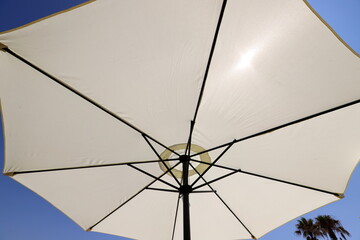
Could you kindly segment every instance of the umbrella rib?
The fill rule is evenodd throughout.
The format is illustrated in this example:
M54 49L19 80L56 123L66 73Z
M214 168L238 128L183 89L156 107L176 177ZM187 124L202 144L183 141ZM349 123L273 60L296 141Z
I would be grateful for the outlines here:
M212 166L228 170L233 171L237 171L237 169L232 168L217 164L214 164L206 162L198 161L200 160L191 159L191 161L198 163L209 165L213 165Z
M236 169L220 165L216 165L214 164L213 166L224 169L232 171L232 173L236 173L236 172L254 176L257 177L266 179L283 183L291 185L308 189L325 193L333 195L337 197L341 198L345 197L340 193L336 193L317 188L304 185L291 182L266 176L250 172L241 170L242 169ZM223 178L231 175L230 173L223 176L213 180L210 182L214 182L215 180L219 180ZM192 160L192 161L208 165L211 165L211 163L203 162L196 160ZM193 189L196 189L204 186L206 184L201 184L203 185L200 185Z
M214 179L206 183L202 184L199 185L193 188L193 190L195 190L205 186L211 183L213 183L225 178L230 176L238 172L236 171L231 172L229 173ZM202 175L201 178L203 179Z
M174 185L163 180L158 177L155 176L141 169L130 164L127 165L137 170L142 173L155 179L156 180L161 182L175 189L178 189L178 187L174 186ZM169 170L165 171L168 172L168 171ZM176 166L177 166L177 165L173 165ZM179 161L178 165L179 163L180 163Z
M104 217L97 222L86 230L86 231L90 231L96 226L106 219L108 217L114 213L116 211L133 199L138 195L145 190L150 186L155 183L155 182L169 172L166 171L160 175L157 179L155 179L143 188L138 192L136 193L123 203L119 206L117 207L109 213ZM179 163L178 164L173 166L170 170L171 170L176 167Z
M245 225L235 213L228 205L220 196L217 192L214 193L224 205L232 214L240 223L246 230L250 235L252 239L256 239L256 238L252 233Z
M128 162L124 162L126 163L121 163L105 164L88 166L84 166L72 167L64 168L44 169L36 170L20 171L10 172L4 173L4 175L11 176L13 176L17 174L39 173L46 172L61 171L72 170L83 169L96 168L105 167L118 166L127 165L130 163ZM149 161L143 161L131 162L131 164L139 164L156 163L161 161L159 160L153 160ZM179 159L166 159L168 160L163 160L166 161L176 161Z
M205 183L213 192L224 205L238 221L246 230L250 235L253 239L257 239L256 238L252 233L245 225L240 219L234 212L226 203L220 196L217 192L210 184L210 182L207 182L203 176L201 176L202 179ZM201 175L194 166L190 163L190 165L199 176Z
M304 185L291 182L283 180L270 177L254 173L246 171L239 169L237 172L253 176L266 179L291 185L307 189L324 193L333 195L339 198L343 198L345 196L341 193L337 193L321 189Z
M198 191L193 191L190 193L214 193L218 191L215 190L202 190Z
M190 155L191 148L192 134L195 122L193 121L191 121L190 124L190 132L188 140L186 147L185 152L186 155Z
M163 165L164 167L165 165L166 170L168 170L173 178L178 184L179 186L181 185L177 178L175 176L173 172L169 170L169 168L167 164L166 165L164 161L161 157L150 142L146 136L146 135L142 134L144 135L142 135L145 140L148 144L152 150L157 156ZM176 153L176 155L180 156L180 155Z
M128 122L121 118L117 115L111 111L80 92L69 85L60 80L54 76L45 71L32 63L11 50L7 47L2 49L3 50L22 62L26 64L52 80L68 90L90 103L94 106L111 116L116 119L123 123L134 130L146 136L153 141L157 143L168 150L176 154L175 151L174 151L142 131Z
M142 134L142 135L145 140L154 152L159 158L160 159L161 159L160 155L159 155L153 146L148 139L149 137L149 136L143 133ZM181 155L176 152L177 151L172 150L172 151L175 155L179 156ZM154 139L149 138L152 140Z
M173 226L172 237L171 239L173 240L175 235L175 231L177 220L178 213L179 207L180 197L181 199L181 194L179 193L177 201L175 216L174 222Z
M235 143L241 142L262 135L284 128L289 126L315 118L344 108L360 103L360 99L359 99L341 105L336 107L325 110L305 117L286 123L257 133L255 134L249 135L249 136L234 140ZM201 152L196 153L190 156L191 157L192 157L208 152L224 147L229 146L227 145L233 144L233 142L230 142L211 148Z
M219 16L212 44L205 72L201 88L195 112L193 119L194 125L195 123L200 105L204 91L209 71L213 56L218 37L219 32L226 6L227 2L227 0L224 0L222 4L222 5ZM192 131L194 129L191 129L190 135L189 139L191 139Z
M201 174L191 185L192 187L197 183L199 179L203 177L210 169L212 166L216 164L216 162L218 162L223 155L228 151L235 142L233 140L232 144L228 145L226 149L208 166L210 167L207 167L205 171L202 173Z
M179 191L177 190L166 189L158 188L147 187L146 190L162 191L168 192L172 192L179 193Z

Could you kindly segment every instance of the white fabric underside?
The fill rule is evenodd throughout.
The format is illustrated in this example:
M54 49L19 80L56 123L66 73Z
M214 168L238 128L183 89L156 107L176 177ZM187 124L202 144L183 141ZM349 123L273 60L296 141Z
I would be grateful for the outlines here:
M190 122L194 115L221 7L221 1L129 0L125 1L100 0L18 30L0 35L0 41L15 52L85 95L160 142L168 146L187 142L190 129ZM267 2L256 0L229 0L225 12L196 121L192 142L207 149L281 125L355 100L360 99L360 73L359 60L300 0L276 0ZM157 156L138 132L107 114L8 54L0 51L0 94L6 149L4 173L11 172L155 160ZM360 105L359 104L235 144L224 155L217 164L336 193L343 193L352 172L360 158L359 137ZM46 199L85 229L91 227L152 182L153 178L127 166L107 167L14 175L14 179ZM255 237L259 237L300 215L338 199L334 195L238 173L211 185ZM95 226L92 230L138 239L171 240L178 193L144 190ZM214 193L192 193L190 197L191 231L193 240L246 239L252 237ZM157 163L148 163L139 167L157 177L164 173ZM230 172L214 166L204 177L209 181ZM182 206L180 202L174 240L182 239ZM225 148L208 152L213 162ZM158 181L150 187L169 189L173 187ZM161 179L173 185L178 183L166 174ZM165 149L151 141L159 154ZM191 176L189 182L193 182L196 176ZM205 183L201 179L196 185Z
M123 123L113 118L61 86L17 60L7 54L0 52L0 65L7 71L0 71L0 89L4 126L4 134L6 147L4 172L9 172L95 165L150 160L156 160L157 156L152 151L141 135Z
M125 120L167 145L186 142L190 129L190 122L193 117L204 73L204 67L207 61L220 9L220 1L195 1L155 0L151 1L131 0L121 1L109 0L95 2L45 20L14 32L0 35L0 41L19 54L110 110Z
M360 59L342 44L333 34L310 10L301 0L277 0L273 1L247 0L238 1L234 0L228 2L218 39L198 117L194 132L193 142L205 148L209 148L265 130L316 113L356 100L360 99Z
M151 190L145 190L118 210L96 226L94 227L94 231L114 234L135 239L150 239L167 240L171 239L173 223L174 223L178 194Z
M239 173L212 184L213 187L222 198L254 236L258 238L262 236L273 229L282 225L296 217L334 201L339 199L332 195L319 192L273 181L245 175ZM250 237L245 235L238 235L237 239L246 239ZM220 238L209 238L214 240ZM211 173L209 175L211 180Z
M115 167L110 167L74 170L41 173L21 174L17 175L13 178L43 197L68 216L80 225L84 230L88 229L141 190L153 180L151 178L127 166L119 166Z
M349 177L360 159L360 151L359 142L360 130L359 126L360 118L360 103L353 106L309 120L305 122L301 123L233 145L229 150L222 158L219 164L263 175L318 188L337 193L342 193L345 191Z

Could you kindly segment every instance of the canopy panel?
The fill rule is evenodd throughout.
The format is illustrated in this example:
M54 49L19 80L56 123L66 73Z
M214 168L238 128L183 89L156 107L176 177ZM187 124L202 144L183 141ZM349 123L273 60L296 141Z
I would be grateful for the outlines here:
M204 73L204 67L207 61L220 9L220 1L193 1L157 0L151 1L131 0L123 1L111 0L109 1L97 1L65 13L57 15L16 31L0 35L0 42L45 71L53 75L135 126L167 145L186 142L190 128L190 121L194 113Z
M127 166L111 167L84 169L50 172L23 174L14 175L14 179L32 190L47 200L56 207L80 225L85 230L91 227L114 210L126 202L140 191L147 185L151 183L151 178Z
M359 124L360 120L360 103L313 119L266 134L262 135L258 137L234 144L222 158L219 164L246 171L317 188L337 193L344 193L350 176L360 159L360 144L359 140L360 132Z
M112 214L93 228L93 231L114 234L121 236L137 239L150 239L167 240L171 239L172 233L172 229L175 216L178 194L174 193L161 192L149 190L145 190L135 197Z
M195 193L190 195L190 213L191 233L192 239L205 239L209 240L228 239L251 239L251 236L242 225L227 208L222 202L219 197L212 193ZM174 240L183 240L183 213L182 215L183 208L181 202L180 202L174 237Z
M282 0L268 1L250 0L238 1L229 1L225 11L218 38L194 132L193 142L206 148L213 147L272 128L352 101L360 99L360 59L338 39L308 7L303 1L295 0Z
M113 118L74 94L6 53L0 52L0 64L1 68L0 75L0 90L5 142L6 146L4 173L32 170L39 170L74 167L141 161L156 160L157 157L140 134L121 122Z
M255 177L244 175L239 173L212 184L217 192L237 216L255 237L258 238L270 231L299 216L310 211L339 199L332 195L306 189ZM243 235L241 238L244 239Z

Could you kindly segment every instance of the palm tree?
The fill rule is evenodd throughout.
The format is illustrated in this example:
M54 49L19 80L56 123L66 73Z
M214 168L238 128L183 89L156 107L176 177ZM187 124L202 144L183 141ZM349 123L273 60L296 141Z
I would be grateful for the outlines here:
M350 236L350 234L342 225L339 220L337 220L328 215L320 215L315 218L315 221L312 219L301 218L296 225L296 229L295 234L300 235L309 240L319 240L318 237L323 238L327 238L333 240L346 240L346 236Z
M302 217L298 222L296 225L297 231L296 229L295 234L300 235L307 239L308 240L318 240L317 236L318 237L323 237L323 234L318 227L313 221L312 219L307 219L303 217Z
M350 233L346 230L344 228L340 222L341 221L332 218L331 216L327 215L320 215L315 218L316 222L315 224L318 225L319 228L323 236L327 236L328 237L332 240L338 240L338 239L342 240L346 240L346 236L350 236Z

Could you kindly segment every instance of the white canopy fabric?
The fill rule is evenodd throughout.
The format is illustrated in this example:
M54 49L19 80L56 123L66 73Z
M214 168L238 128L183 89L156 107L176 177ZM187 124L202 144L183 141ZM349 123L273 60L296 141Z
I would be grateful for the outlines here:
M86 230L108 233L136 239L183 240L181 194L173 190L181 181L181 168L172 171L179 179L175 180L159 160L160 153L170 159L168 168L179 162L178 155L183 155L190 136L192 154L206 153L192 157L191 165L195 166L202 161L196 171L190 168L190 183L194 183L194 190L190 195L191 239L240 239L257 238L298 216L343 197L349 179L360 158L360 56L349 48L316 14L305 2L298 0L259 1L255 0L203 1L145 0L97 0L0 35L4 49L0 53L0 82L1 114L4 126L5 146L4 173L42 196ZM199 180L197 171L205 174Z

